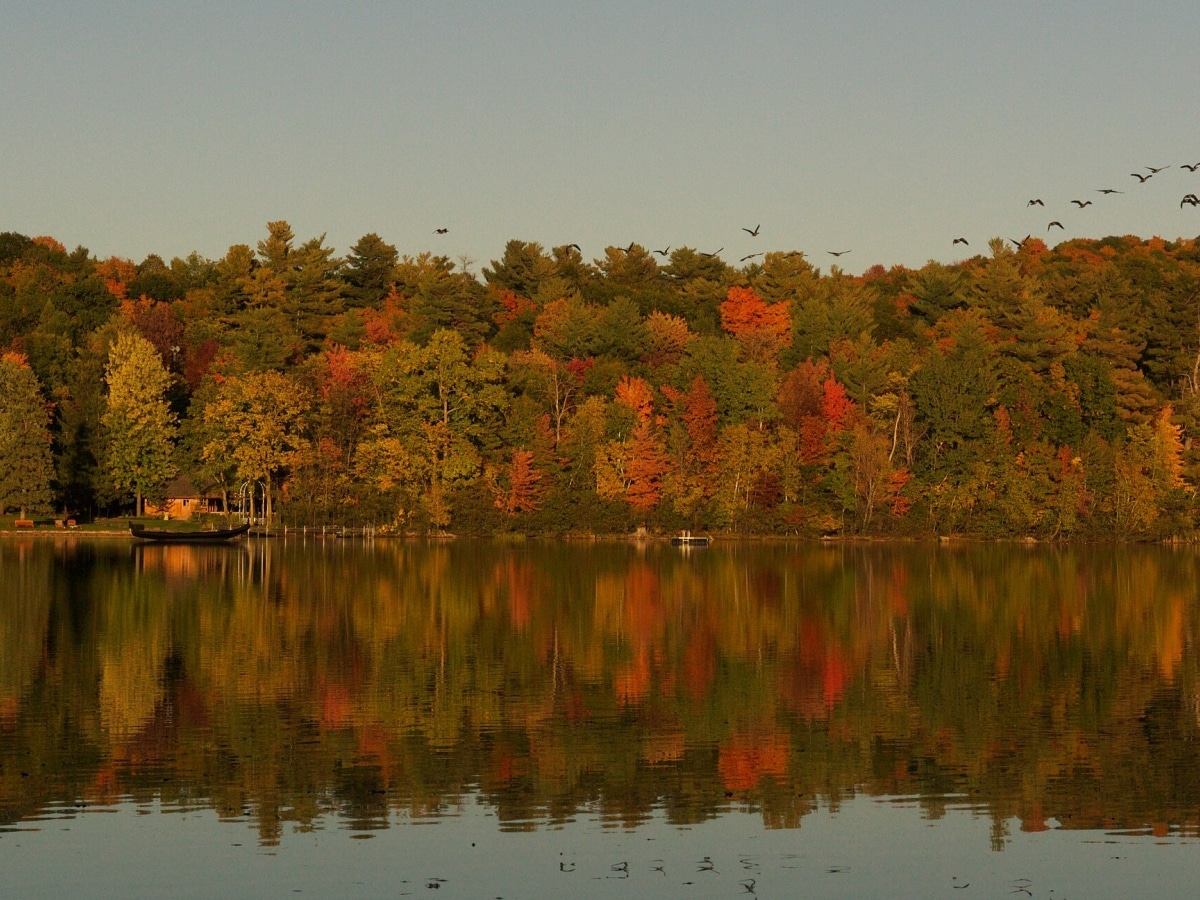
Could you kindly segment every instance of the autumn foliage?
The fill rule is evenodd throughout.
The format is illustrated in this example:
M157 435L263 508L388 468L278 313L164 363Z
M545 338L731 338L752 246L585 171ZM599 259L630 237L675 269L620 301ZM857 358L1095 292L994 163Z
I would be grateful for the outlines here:
M645 514L658 504L661 498L664 477L669 470L670 464L659 436L648 421L642 420L633 434L627 468L628 486L626 490L626 497L631 506L641 514Z
M524 449L515 449L512 454L512 458L495 490L495 506L507 515L511 516L523 512L535 511L540 505L544 490L540 484L544 475L534 466L534 452Z
M275 221L263 239L232 244L221 259L92 257L52 239L0 234L0 351L22 354L52 419L46 440L56 475L42 486L62 509L89 515L127 511L135 497L111 469L103 377L119 332L146 339L167 374L162 401L181 426L167 449L189 479L223 493L257 475L289 525L368 524L407 532L537 530L550 533L703 530L807 536L846 534L1155 538L1192 536L1200 522L1194 487L1200 477L1200 338L1194 310L1200 255L1196 241L1124 237L990 244L988 251L949 265L870 267L857 277L836 267L824 275L798 251L771 251L740 267L682 246L656 255L641 245L606 248L590 261L576 246L513 241L477 275L445 255L403 252L368 234L341 256L320 237L298 240L287 222ZM265 467L240 457L259 434L249 421L214 452L230 386L276 375L286 387L262 411L302 398L287 426L290 450Z
M829 442L831 436L846 429L855 411L855 406L848 396L844 386L837 381L827 365L806 361L799 364L783 381L778 394L778 403L785 422L799 435L799 450L801 458L806 464L815 464L826 458L831 448Z
M756 358L770 358L791 342L791 324L788 306L784 301L770 304L763 301L753 289L745 287L731 287L720 309L722 328L743 343L749 353Z

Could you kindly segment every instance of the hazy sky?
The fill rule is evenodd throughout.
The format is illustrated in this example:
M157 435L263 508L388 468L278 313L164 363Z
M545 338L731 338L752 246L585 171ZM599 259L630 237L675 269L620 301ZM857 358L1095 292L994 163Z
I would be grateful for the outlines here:
M1185 193L1200 193L1200 176L1179 168L1200 161L1200 109L1197 105L1200 17L1193 2L748 2L340 2L0 2L0 230L49 235L102 256L222 256L231 243L257 243L270 220L287 219L300 240L324 233L339 253L371 231L410 254L430 250L487 264L510 238L580 245L589 259L609 245L723 247L726 261L765 249L801 249L822 269L834 260L825 251L852 249L840 262L847 270L962 258L957 235L984 252L988 237L1046 236L1050 219L1064 222L1048 239L1115 234L1200 235L1200 208L1178 206ZM1130 173L1171 165L1142 186ZM1078 211L1071 199L1094 201Z

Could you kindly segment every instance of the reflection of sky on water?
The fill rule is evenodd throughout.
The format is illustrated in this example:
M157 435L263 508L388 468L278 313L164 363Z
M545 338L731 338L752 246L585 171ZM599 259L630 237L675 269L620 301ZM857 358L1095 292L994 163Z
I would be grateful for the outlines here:
M212 810L128 803L79 811L67 806L0 831L0 897L266 897L299 894L327 897L421 896L486 898L767 897L804 896L837 897L1068 897L1191 896L1199 853L1196 837L1058 830L1024 834L1014 819L999 842L990 818L952 805L944 818L931 822L913 802L861 797L805 817L801 829L764 829L759 814L736 812L691 828L672 827L659 816L635 830L609 827L587 814L565 825L525 832L502 831L493 811L471 798L443 818L415 820L393 814L388 828L368 832L349 830L328 819L314 829L287 832L278 846L260 847L252 820L219 820Z

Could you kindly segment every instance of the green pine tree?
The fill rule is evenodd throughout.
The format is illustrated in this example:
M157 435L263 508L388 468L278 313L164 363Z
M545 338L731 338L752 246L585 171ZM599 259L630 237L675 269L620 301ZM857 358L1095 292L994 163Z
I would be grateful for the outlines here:
M51 498L50 483L53 473L48 425L50 409L41 395L36 377L21 355L7 352L0 359L0 515L9 509L17 510L21 519L29 512L42 512L49 509Z

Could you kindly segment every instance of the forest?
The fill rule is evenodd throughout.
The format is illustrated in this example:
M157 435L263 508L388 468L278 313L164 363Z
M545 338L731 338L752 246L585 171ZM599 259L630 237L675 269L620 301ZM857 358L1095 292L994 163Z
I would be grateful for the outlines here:
M427 252L405 256L376 234L365 234L342 257L322 236L301 240L280 220L255 245L235 243L221 259L100 259L50 238L0 233L0 514L137 515L181 474L229 507L245 484L257 485L270 519L290 526L369 525L399 534L623 534L637 529L773 535L1165 540L1195 535L1200 457L1192 441L1200 408L1200 247L1195 240L1124 237L990 244L987 253L918 268L872 266L859 276L815 266L801 251L773 251L739 267L684 246L660 253L634 243L587 262L578 248L513 240L475 275L469 262Z

